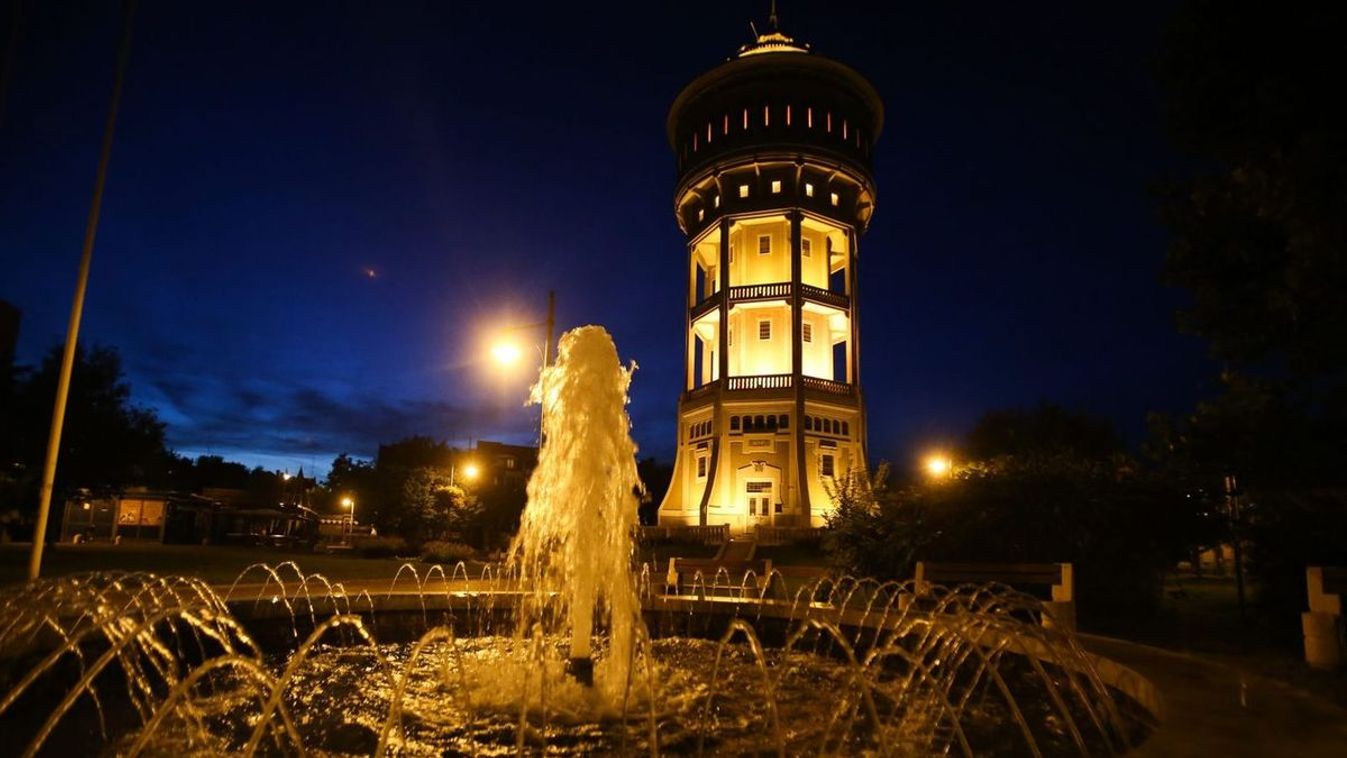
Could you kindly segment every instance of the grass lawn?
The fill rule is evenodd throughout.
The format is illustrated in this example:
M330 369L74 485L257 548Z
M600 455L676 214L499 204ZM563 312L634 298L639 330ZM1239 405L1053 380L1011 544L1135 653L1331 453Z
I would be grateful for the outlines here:
M295 561L305 573L321 573L331 580L374 579L391 579L405 560L381 559L257 547L142 544L120 544L95 543L83 545L56 544L48 546L44 552L42 574L49 576L104 570L147 571L163 575L177 574L201 577L212 584L229 584L249 565L262 562L274 565L287 561ZM0 545L0 584L24 581L31 547L27 544ZM414 560L419 572L424 573L424 564Z

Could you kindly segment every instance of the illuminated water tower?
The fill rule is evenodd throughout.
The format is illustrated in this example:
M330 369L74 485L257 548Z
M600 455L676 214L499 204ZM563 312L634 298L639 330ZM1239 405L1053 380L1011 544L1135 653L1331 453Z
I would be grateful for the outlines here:
M674 477L659 512L660 524L729 524L736 533L760 526L820 526L831 505L824 481L864 465L866 430L863 398L859 385L859 327L856 314L858 242L874 210L875 194L870 155L883 123L883 107L877 92L859 73L774 30L740 49L736 56L692 81L674 101L667 122L668 139L677 156L676 219L689 241L685 387L679 402L679 440Z

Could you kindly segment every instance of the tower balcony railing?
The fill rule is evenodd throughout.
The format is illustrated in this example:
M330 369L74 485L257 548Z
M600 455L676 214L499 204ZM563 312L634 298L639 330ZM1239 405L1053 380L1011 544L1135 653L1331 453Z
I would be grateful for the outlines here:
M728 392L791 389L794 385L794 377L790 374L771 374L767 375L748 375L728 377L722 384L722 380L713 380L684 393L685 400L692 400L706 396L723 387ZM802 376L800 384L805 391L841 397L849 397L855 395L855 388L849 383L808 376Z
M845 309L850 307L850 298L847 294L836 293L826 289L802 283L801 288L802 296L806 299L814 301L822 304L834 306Z
M730 303L766 300L789 299L792 294L792 284L787 282L733 286L728 289ZM804 299L821 304L835 307L846 310L850 307L851 300L848 295L806 284L801 284L801 293ZM721 306L723 291L709 295L692 307L690 314L691 319L695 321Z
M843 396L849 396L853 394L853 386L847 383L807 376L802 377L802 385L805 389L828 394Z
M792 374L774 374L768 375L734 376L728 378L727 389L731 391L773 389L787 389L792 387Z
M730 297L731 301L744 301L770 299L787 298L791 296L791 282L780 283L760 284L737 286L733 286L729 288Z

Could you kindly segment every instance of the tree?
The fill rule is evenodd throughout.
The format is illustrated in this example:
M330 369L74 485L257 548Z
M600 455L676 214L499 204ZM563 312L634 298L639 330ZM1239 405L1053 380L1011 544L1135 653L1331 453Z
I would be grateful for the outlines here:
M1122 446L1113 427L1108 421L1071 411L1050 403L1043 403L1032 409L1017 408L992 410L984 414L967 436L964 451L971 459L987 460L1004 455L1022 456L1063 454L1093 459L1106 459L1122 451Z
M164 425L152 410L132 404L117 350L97 345L89 350L77 347L56 474L55 502L59 502L74 488L113 490L150 480L161 480L172 459L164 444ZM63 347L53 348L36 370L21 370L14 391L14 401L2 434L8 471L21 471L9 484L12 495L23 509L35 508L40 473L44 460Z
M1213 355L1235 369L1319 381L1332 376L1339 391L1347 363L1347 253L1347 110L1341 105L1341 10L1333 3L1293 2L1269 6L1265 3L1191 0L1173 18L1159 63L1159 77L1167 96L1170 131L1176 143L1209 167L1204 172L1167 188L1163 216L1173 235L1165 270L1168 281L1190 291L1193 304L1179 315L1181 327L1207 339Z

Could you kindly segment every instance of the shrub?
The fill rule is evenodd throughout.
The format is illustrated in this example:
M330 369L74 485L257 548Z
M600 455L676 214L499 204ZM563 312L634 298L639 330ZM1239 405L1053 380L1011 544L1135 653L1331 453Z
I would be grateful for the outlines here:
M365 558L388 558L406 554L408 550L408 545L405 539L398 537L366 537L353 540L353 548L358 555Z
M452 564L462 561L472 560L475 556L475 551L471 546L459 542L437 541L426 542L422 547L421 560L430 563Z

